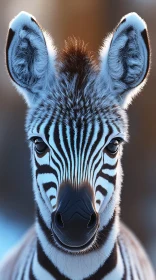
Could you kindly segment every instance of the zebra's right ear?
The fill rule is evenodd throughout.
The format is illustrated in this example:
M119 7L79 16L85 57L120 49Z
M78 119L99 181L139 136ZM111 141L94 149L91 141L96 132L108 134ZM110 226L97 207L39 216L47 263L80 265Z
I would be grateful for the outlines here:
M49 36L44 32L42 30L38 24L33 16L25 12L21 12L10 22L8 35L6 47L6 62L8 71L11 78L18 91L23 95L29 106L33 106L35 102L45 94L50 91L53 83L55 69L55 65L56 51Z

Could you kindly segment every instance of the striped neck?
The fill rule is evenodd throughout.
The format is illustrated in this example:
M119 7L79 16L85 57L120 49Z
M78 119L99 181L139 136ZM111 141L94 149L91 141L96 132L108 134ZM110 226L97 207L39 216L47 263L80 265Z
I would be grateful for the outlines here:
M72 255L56 247L55 243L52 237L52 233L50 229L45 224L43 219L39 211L37 211L37 215L36 228L38 241L37 242L37 246L33 262L32 267L33 272L37 279L41 279L46 276L47 277L47 274L52 276L53 278L45 278L48 279L53 279L65 280L69 279L80 280L84 279L88 280L103 279L118 279L116 278L108 278L119 275L119 279L123 279L124 269L118 241L119 218L115 207L113 214L106 225L101 229L98 236L97 241L96 247L88 252L83 254ZM42 272L39 276L38 271ZM42 273L42 277L40 276Z

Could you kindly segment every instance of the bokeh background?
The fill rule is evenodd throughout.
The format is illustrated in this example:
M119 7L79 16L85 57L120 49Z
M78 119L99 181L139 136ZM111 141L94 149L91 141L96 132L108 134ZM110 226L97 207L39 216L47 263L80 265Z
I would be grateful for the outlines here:
M52 36L56 45L59 49L63 47L64 41L68 36L73 35L80 37L89 43L89 48L98 56L98 50L102 43L103 39L116 25L122 16L130 12L134 11L141 15L147 22L151 41L152 53L152 68L148 82L142 93L138 96L129 109L130 138L130 142L125 146L123 159L124 173L124 184L122 196L122 219L132 228L142 241L156 269L156 94L155 90L156 76L156 33L155 29L156 23L156 0L81 0L15 0L1 0L0 3L0 260L9 248L16 243L33 222L34 218L34 212L32 186L31 181L30 157L24 130L24 122L26 110L26 106L24 102L14 89L9 81L5 66L4 51L7 32L9 21L22 10L26 11L33 14L44 28L47 29Z

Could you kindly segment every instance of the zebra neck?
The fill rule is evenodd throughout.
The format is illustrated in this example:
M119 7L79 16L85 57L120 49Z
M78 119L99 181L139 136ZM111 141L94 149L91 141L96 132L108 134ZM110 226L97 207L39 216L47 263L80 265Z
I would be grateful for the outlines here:
M32 270L37 279L43 279L43 277L50 280L51 279L67 280L70 279L79 280L86 279L90 280L101 279L107 279L107 275L113 274L118 273L120 277L117 279L122 279L123 273L123 265L122 261L119 247L118 242L118 217L114 214L111 218L106 226L100 231L96 246L91 250L84 254L74 255L67 253L56 246L54 241L53 241L51 229L47 227L39 211L38 210L37 216L36 227L38 240L37 245L36 252L34 257L33 266ZM47 278L49 274L53 278ZM40 275L38 275L38 271L40 271ZM35 263L35 259L37 260ZM42 277L40 276L42 273Z

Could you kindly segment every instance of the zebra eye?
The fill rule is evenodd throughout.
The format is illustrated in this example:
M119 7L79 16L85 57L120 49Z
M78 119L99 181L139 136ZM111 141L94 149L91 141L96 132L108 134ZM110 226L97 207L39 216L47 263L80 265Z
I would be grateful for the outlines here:
M33 141L35 145L35 151L39 154L40 154L44 153L47 148L47 146L43 140L41 139L43 138L37 137L39 138L35 138Z
M112 154L116 154L118 150L119 146L119 145L122 141L123 140L119 138L115 138L113 139L112 139L108 145L106 147L107 151Z

